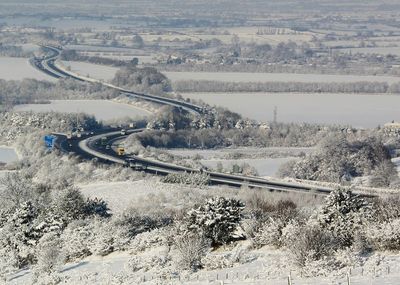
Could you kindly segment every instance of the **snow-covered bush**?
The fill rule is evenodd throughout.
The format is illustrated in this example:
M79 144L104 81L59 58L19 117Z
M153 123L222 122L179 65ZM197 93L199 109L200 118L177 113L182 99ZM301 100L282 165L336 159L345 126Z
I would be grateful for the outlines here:
M85 215L90 216L97 216L105 218L109 217L112 215L108 212L110 211L107 204L104 200L97 198L92 199L88 198L86 202L86 204L84 210Z
M295 222L286 226L282 231L284 245L288 248L293 258L294 263L303 268L310 260L319 260L331 254L334 248L336 241L332 237L330 233L318 225L308 224L303 225Z
M400 218L400 206L399 208L400 201L400 197L399 195L393 196L393 195L389 197L384 199L378 199L374 201L373 206L373 219L379 222L385 222L396 219Z
M210 198L204 205L193 209L188 212L185 221L188 230L194 232L200 232L204 233L205 237L211 240L213 245L223 244L232 240L234 232L235 232L242 218L242 212L244 208L244 205L241 201L233 199L228 199L221 197Z
M224 254L209 254L204 257L202 261L203 265L206 270L214 270L221 269L230 268L234 266L234 262L231 257L232 256L228 253Z
M205 238L203 234L199 233L188 233L176 236L174 242L174 247L177 251L176 258L176 263L178 268L186 270L188 269L192 270L196 270L203 267L202 259L210 249L210 241Z
M62 242L57 234L50 233L45 235L40 239L36 248L35 249L35 255L37 259L36 263L33 267L33 273L36 279L45 275L49 276L58 272L58 271L64 263L64 257L62 251Z
M129 208L114 218L113 223L118 226L119 226L125 230L127 236L134 237L139 234L150 231L156 229L162 228L171 224L173 220L169 213L161 212L154 211L153 213L142 213L134 208Z
M168 174L167 176L163 177L161 181L165 183L173 183L190 185L195 186L204 186L209 184L210 182L210 178L208 174L198 173L189 173L183 172L185 173L178 173Z
M132 253L136 253L151 249L153 247L164 245L169 245L169 239L174 239L177 232L171 232L171 228L167 227L166 228L156 229L150 231L137 234L134 238L130 243L129 249Z
M63 232L61 236L63 243L63 249L67 260L71 261L83 258L90 255L106 255L115 251L128 249L129 245L130 239L126 234L125 229L106 219L94 218L71 222Z
M238 264L244 264L252 261L257 258L255 254L248 253L248 248L238 245L228 252L220 253L209 252L203 259L203 265L206 270L212 270L229 268L233 267Z
M150 271L155 271L161 276L165 274L166 272L170 271L170 266L172 263L171 257L167 251L157 251L157 254L153 253L148 254L144 255L135 255L129 258L128 262L125 266L128 272L134 272L141 271L145 272Z
M317 213L315 219L319 224L323 228L330 232L337 242L338 248L351 246L355 236L372 217L372 207L363 199L353 194L348 190L338 189L331 192L326 199L325 203Z
M262 225L259 230L255 232L253 238L252 237L253 245L257 248L259 248L268 245L279 247L282 245L282 229L283 229L285 225L282 220L281 220L277 218L270 218L269 220L262 224Z
M22 203L32 199L34 194L34 189L33 184L31 178L16 172L10 172L12 173L7 173L4 177L0 178L0 205L2 209L8 209L12 211L16 208Z
M77 259L83 258L92 254L91 248L91 244L93 244L95 238L93 235L93 228L89 220L78 220L70 223L62 233L61 238L63 241L63 250L65 257L67 261L73 261Z
M384 222L376 223L369 225L365 232L367 239L375 249L380 250L392 250L396 251L400 250L400 218Z
M69 222L73 220L78 220L84 218L85 214L85 209L86 205L84 196L82 194L79 189L72 187L68 187L59 191L55 191L54 194L52 212L63 219L64 221Z

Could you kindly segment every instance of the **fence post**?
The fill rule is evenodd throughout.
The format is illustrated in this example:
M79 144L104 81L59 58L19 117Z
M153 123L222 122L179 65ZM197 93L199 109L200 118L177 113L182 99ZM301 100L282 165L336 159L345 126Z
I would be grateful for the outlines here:
M290 274L288 277L288 285L292 285L292 281L291 276Z
M347 276L347 285L351 285L350 275L348 271Z

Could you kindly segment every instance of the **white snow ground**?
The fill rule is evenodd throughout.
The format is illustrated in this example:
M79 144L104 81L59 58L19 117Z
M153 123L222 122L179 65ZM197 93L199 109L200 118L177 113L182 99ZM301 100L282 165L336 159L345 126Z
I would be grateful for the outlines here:
M244 264L234 264L231 268L212 270L202 270L196 273L182 272L175 274L164 274L165 278L160 278L160 268L149 268L135 272L130 278L131 282L122 284L202 284L215 285L227 284L262 285L288 285L288 279L291 279L293 285L317 285L328 284L343 285L349 284L356 285L392 285L399 284L400 276L400 256L387 254L383 259L380 252L371 257L371 261L367 262L363 267L347 268L333 274L322 275L317 277L305 277L299 272L290 264L290 260L284 252L266 247L259 250L251 251L248 255L257 257L257 259ZM128 261L133 255L128 252L117 252L104 257L98 256L92 256L75 263L66 264L61 270L61 275L71 278L64 284L121 284L116 282L116 275L126 272L130 272ZM31 272L27 270L18 272L7 284L20 285L30 284ZM138 253L134 256L145 260L153 256L161 255L164 249L161 247ZM350 284L346 279L350 278Z
M116 282L118 274L130 271L130 282L122 284L172 284L215 285L225 284L288 285L288 277L291 276L293 285L324 284L347 284L347 275L348 271L352 285L366 285L375 284L390 285L399 284L400 276L400 255L387 252L375 253L355 268L347 268L325 275L320 263L316 263L311 270L319 271L322 276L309 278L303 275L311 272L300 273L291 262L289 255L283 250L266 247L256 250L249 249L249 241L243 241L234 246L227 246L210 253L214 256L220 256L225 254L239 252L243 249L244 253L240 259L242 264L234 263L232 267L224 269L202 270L196 273L179 272L180 277L170 273L176 271L170 262L166 268L159 265L154 267L148 260L165 257L168 250L165 246L154 246L149 249L142 251L135 250L123 252L116 252L106 256L91 256L77 262L67 264L62 267L60 274L71 279L61 284L121 284ZM210 194L217 195L235 194L235 190L228 190L216 187L201 189L194 189L188 186L163 184L154 179L137 181L119 182L101 182L78 185L84 194L91 197L100 197L107 201L111 209L116 213L128 207L133 206L137 208L157 205L160 210L166 207L187 205ZM19 285L31 284L32 273L28 270L22 270L12 276L6 284ZM129 261L132 257L139 258L145 268L135 272L131 272L129 266ZM159 279L162 274L168 279ZM169 253L174 256L173 252Z

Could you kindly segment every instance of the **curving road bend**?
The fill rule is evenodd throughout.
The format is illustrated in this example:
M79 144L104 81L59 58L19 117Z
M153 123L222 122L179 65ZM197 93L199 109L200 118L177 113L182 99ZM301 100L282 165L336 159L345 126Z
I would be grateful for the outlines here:
M149 173L160 175L166 175L174 173L204 173L209 176L211 184L221 185L227 185L235 187L241 187L245 186L253 188L262 188L271 191L296 192L308 193L315 195L328 195L333 189L321 187L316 187L295 183L291 183L280 181L273 181L251 176L237 175L213 172L203 169L194 169L140 157L136 156L120 156L111 149L107 149L101 146L100 140L105 137L107 138L107 144L111 145L114 141L123 139L132 134L141 132L145 129L130 129L126 131L126 134L122 135L120 130L116 129L90 136L84 135L81 138L69 139L63 134L54 134L57 138L57 147L66 152L73 152L87 159L95 159L102 162L118 164ZM204 108L183 101L152 95L138 93L124 89L102 81L84 77L73 73L65 69L57 61L62 48L47 45L42 47L48 51L48 55L41 58L33 58L30 63L43 72L56 78L72 78L80 81L84 81L94 83L99 83L110 88L117 90L125 95L137 97L150 101L165 105L177 107L181 110L194 113L200 113L204 112ZM375 195L362 193L357 193L358 195L369 198L375 197Z
M97 83L109 88L116 90L127 96L130 96L140 98L144 100L164 105L172 106L184 111L194 113L203 113L204 111L203 107L183 101L171 98L135 92L130 90L125 89L103 81L95 79L82 76L66 69L58 60L62 50L60 47L58 47L47 45L42 46L48 53L48 55L40 58L35 58L30 61L35 67L49 75L56 78L71 78L76 80L88 82L93 83Z

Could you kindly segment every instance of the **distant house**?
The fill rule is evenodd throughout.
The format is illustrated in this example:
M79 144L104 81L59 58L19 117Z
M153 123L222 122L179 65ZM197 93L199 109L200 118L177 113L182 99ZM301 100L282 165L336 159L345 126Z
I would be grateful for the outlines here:
M383 128L383 130L386 135L393 136L400 136L400 122L396 122L392 121L391 123L386 123Z

